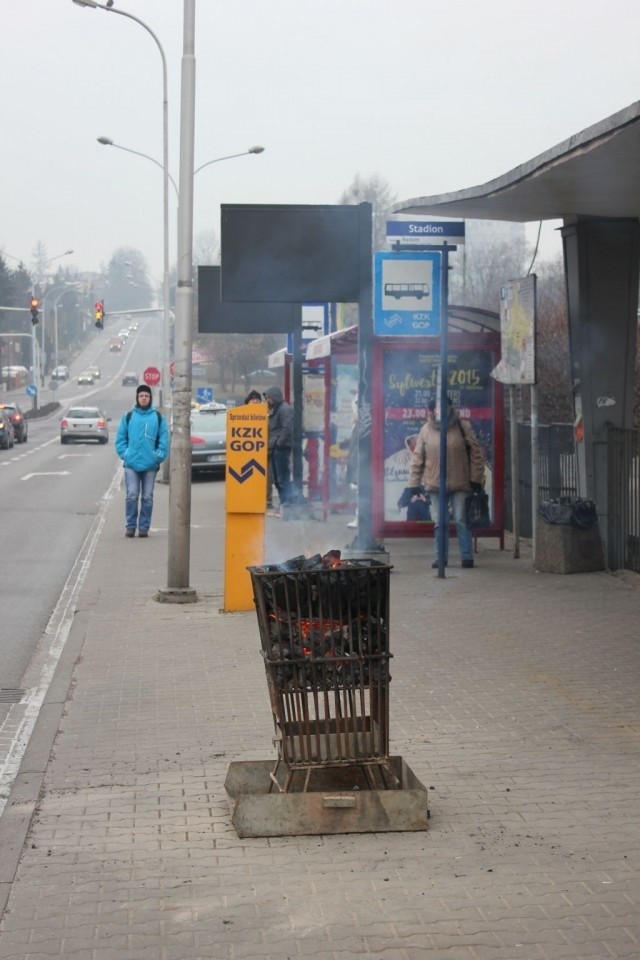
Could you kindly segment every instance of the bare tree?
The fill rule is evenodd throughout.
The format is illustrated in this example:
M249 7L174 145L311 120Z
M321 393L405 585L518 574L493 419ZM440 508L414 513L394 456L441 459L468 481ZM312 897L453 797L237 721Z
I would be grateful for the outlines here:
M542 262L537 269L537 333L536 338L539 411L541 423L564 423L573 421L573 402L571 381L569 332L564 267L562 257L558 256L555 260Z
M376 173L366 178L357 173L350 186L343 193L339 201L342 204L358 204L364 202L372 203L373 227L373 247L374 251L386 249L386 221L390 214L390 210L397 198L387 181Z
M229 389L233 392L238 384L240 392L246 392L247 387L252 385L248 382L248 374L253 370L266 368L268 355L278 348L281 338L272 334L256 334L249 337L241 334L209 334L200 337L197 342L198 349L208 356L208 363L212 365L216 371L214 379L220 386L222 393L226 393Z
M214 229L200 231L195 238L193 252L193 261L195 265L213 265L219 263L220 259L220 245L218 235Z
M112 310L119 310L134 309L149 306L153 299L154 287L158 287L158 282L149 273L144 255L136 248L120 247L115 250L104 273L106 277L105 304L107 314Z
M34 266L34 274L37 281L39 281L45 276L47 264L49 263L46 246L43 241L37 241L33 251L32 257Z
M505 281L524 276L528 268L527 257L528 253L524 225L495 222L467 220L465 242L451 258L452 268L450 279L450 302L499 312L500 290Z

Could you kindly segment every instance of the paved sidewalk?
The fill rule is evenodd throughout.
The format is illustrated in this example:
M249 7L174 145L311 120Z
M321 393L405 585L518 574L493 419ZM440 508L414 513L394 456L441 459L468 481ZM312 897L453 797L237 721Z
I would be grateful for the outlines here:
M60 957L76 960L217 960L318 958L322 960L520 960L640 958L640 578L599 573L567 577L536 574L527 555L518 561L482 539L475 570L450 567L445 581L434 576L432 542L391 541L392 609L391 753L402 755L429 790L431 825L427 832L240 840L231 825L223 784L230 760L273 758L272 723L255 613L222 615L223 514L221 485L193 484L191 583L201 599L193 606L158 604L153 595L166 581L168 488L158 486L152 536L144 542L124 539L122 493L114 499L83 587L71 635L17 782L0 824L0 885L9 896L0 932L0 960ZM348 542L345 518L330 525L268 522L269 560ZM34 810L24 846L21 831Z

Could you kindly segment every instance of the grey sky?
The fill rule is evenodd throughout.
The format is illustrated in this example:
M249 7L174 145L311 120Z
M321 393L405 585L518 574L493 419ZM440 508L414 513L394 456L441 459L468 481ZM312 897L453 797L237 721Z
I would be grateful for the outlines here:
M637 0L519 0L269 0L198 0L196 7L197 91L195 165L262 143L266 153L213 164L195 177L194 233L219 229L219 203L334 203L356 174L383 176L400 199L464 188L491 179L638 99L640 5ZM0 172L0 249L29 262L36 242L42 239L51 257L71 247L76 252L66 261L81 269L99 269L121 244L141 249L155 277L162 273L162 172L146 160L95 142L101 134L162 161L162 79L160 55L151 37L137 24L120 16L76 6L71 0L2 0L3 28L0 37L0 77L2 86ZM178 180L180 71L183 3L179 0L115 0L116 6L143 19L159 37L169 62L170 173ZM171 195L171 261L175 261L175 204Z

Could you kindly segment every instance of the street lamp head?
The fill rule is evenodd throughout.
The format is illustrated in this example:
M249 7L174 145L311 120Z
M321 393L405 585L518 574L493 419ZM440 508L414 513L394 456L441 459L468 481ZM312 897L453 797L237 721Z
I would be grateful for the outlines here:
M95 0L73 0L74 3L80 6L84 7L97 8L98 4Z
M259 154L263 152L264 152L265 148L263 146L257 145L256 146L250 147L247 152L250 154Z
M107 137L103 136L97 138L97 140L100 144L105 145L113 145L114 143L115 142L111 139Z

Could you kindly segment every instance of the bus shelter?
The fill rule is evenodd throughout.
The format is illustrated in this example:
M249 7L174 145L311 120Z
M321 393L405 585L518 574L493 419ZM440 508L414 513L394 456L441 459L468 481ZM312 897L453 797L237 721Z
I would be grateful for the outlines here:
M324 516L331 512L354 511L357 495L349 480L349 455L357 411L358 373L358 342L357 327L350 327L313 340L307 345L303 374L305 457L307 463L309 499L321 502Z
M397 507L404 490L408 485L410 460L417 435L427 416L429 402L435 398L440 356L440 340L436 337L374 338L372 381L372 512L375 537L433 537L433 524L428 520L407 519L407 509ZM307 346L303 380L305 454L308 498L321 502L324 514L354 510L358 495L349 482L348 461L357 401L358 373L357 326L317 338ZM498 538L504 546L504 420L503 387L490 376L500 357L499 315L490 311L450 305L449 310L449 395L464 417L469 419L484 452L486 488L490 500L492 524L488 529L475 532L477 536Z
M407 506L399 507L398 503L409 484L410 463L419 432L429 413L429 403L436 399L440 361L440 340L436 337L423 338L384 338L375 340L373 355L372 428L372 498L373 528L377 537L433 537L434 531L429 514L421 519L409 519ZM500 334L489 330L455 329L450 315L448 343L448 395L462 417L469 420L482 449L485 465L485 488L490 501L491 527L473 532L475 536L499 538L501 549L504 545L504 410L502 385L490 376L500 357Z

